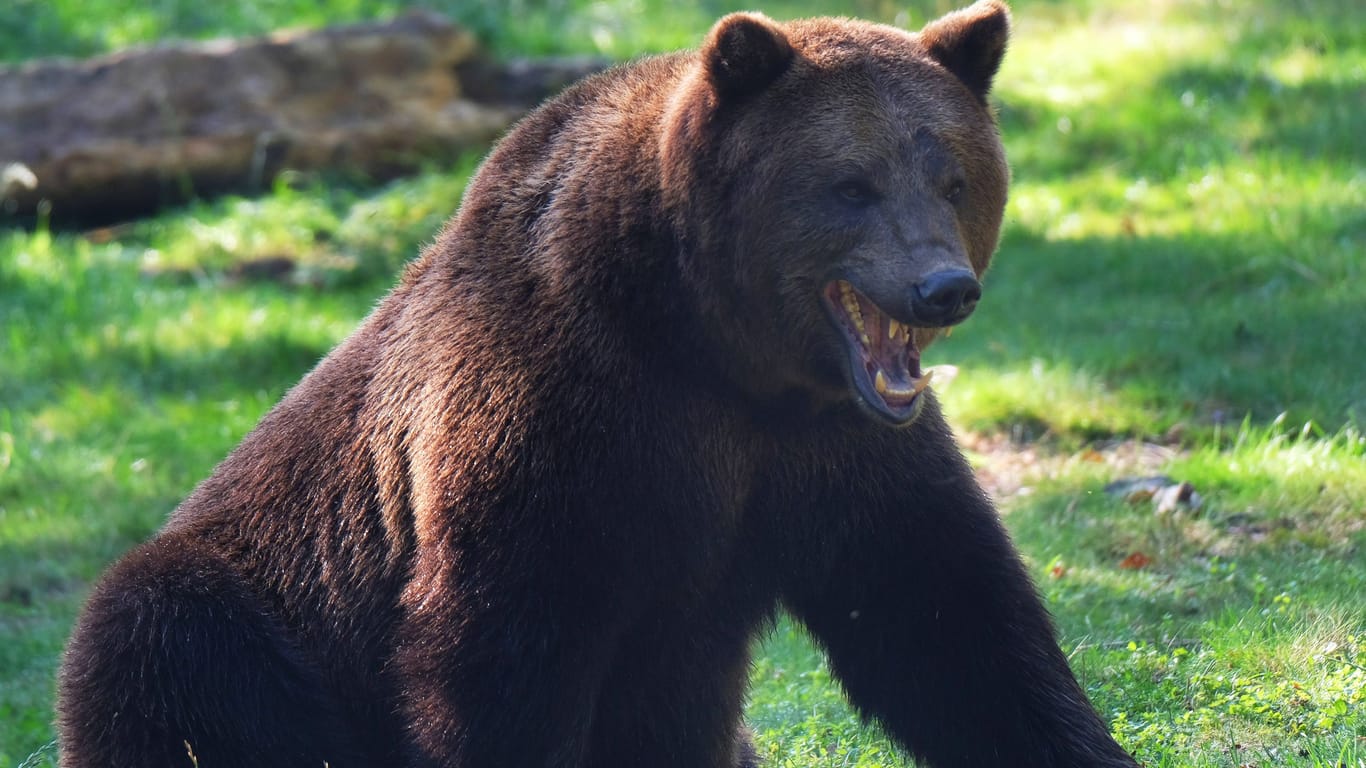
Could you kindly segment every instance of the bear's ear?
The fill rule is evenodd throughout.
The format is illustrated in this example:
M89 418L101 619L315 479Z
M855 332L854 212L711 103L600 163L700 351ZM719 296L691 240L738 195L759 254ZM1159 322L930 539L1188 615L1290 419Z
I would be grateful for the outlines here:
M920 37L930 56L941 64L959 79L984 103L1002 60L1009 35L1010 18L1007 6L998 0L980 0L972 6L949 14L928 24L921 30Z
M740 100L758 92L778 78L788 68L794 52L784 32L772 21L759 13L734 13L721 18L711 30L702 48L702 55L709 79L722 100Z

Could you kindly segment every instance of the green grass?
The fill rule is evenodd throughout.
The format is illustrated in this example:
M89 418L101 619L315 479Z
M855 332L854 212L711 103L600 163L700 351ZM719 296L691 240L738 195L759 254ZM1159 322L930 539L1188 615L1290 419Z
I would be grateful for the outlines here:
M1019 0L1014 41L996 93L1015 177L1004 242L978 314L926 357L961 368L943 399L986 475L997 477L1008 521L1054 613L1078 675L1119 739L1152 768L1366 766L1366 264L1366 99L1366 14L1348 0L1224 3ZM90 582L111 559L145 536L280 395L357 322L456 205L473 160L375 189L288 178L259 200L218 200L94 234L0 228L0 766L13 766L51 740L52 679L66 634ZM400 3L368 0L127 3L19 0L0 6L0 61L50 54L85 55L171 36L197 38L391 14ZM809 642L784 623L756 661L750 715L772 766L901 765L887 741L853 717ZM604 53L615 57L694 44L711 19L739 4L644 1L481 3L427 2L480 28L499 53ZM1204 499L1200 509L1161 515L1103 492L1111 479L1160 472L1192 484ZM927 1L912 8L872 1L827 5L787 2L764 6L775 17L834 11L917 24L951 6ZM286 283L239 278L238 264L283 255L300 266ZM1138 552L1146 566L1123 567Z

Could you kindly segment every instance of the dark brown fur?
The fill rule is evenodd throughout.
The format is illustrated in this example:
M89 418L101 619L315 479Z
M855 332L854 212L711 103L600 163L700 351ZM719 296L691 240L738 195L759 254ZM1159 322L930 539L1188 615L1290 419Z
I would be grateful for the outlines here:
M997 241L1008 174L985 98L1007 38L1005 7L987 1L913 35L857 22L820 20L779 25L743 14L721 20L699 52L651 59L581 83L528 118L488 157L458 215L361 328L297 385L177 511L162 533L118 562L96 588L66 652L58 710L64 766L188 766L187 742L203 767L246 766L731 766L754 763L740 721L752 640L782 607L810 628L856 706L929 766L1132 766L1076 686L1037 595L986 498L957 450L931 395L910 424L895 428L867 413L849 387L841 342L818 297L835 269L891 308L927 273L949 264L984 271ZM883 190L875 205L851 206L832 197L831 184L856 171ZM937 329L917 329L922 347Z

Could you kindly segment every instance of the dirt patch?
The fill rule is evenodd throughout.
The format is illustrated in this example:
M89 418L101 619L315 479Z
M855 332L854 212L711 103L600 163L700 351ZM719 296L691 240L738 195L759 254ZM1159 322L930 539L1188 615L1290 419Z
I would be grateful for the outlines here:
M1112 478L1154 474L1183 453L1180 449L1154 443L1130 439L1107 442L1073 452L1057 450L1044 442L1021 443L1004 434L967 433L961 436L960 443L969 451L979 480L989 493L1008 510L1011 499L1032 494L1035 484L1042 480L1055 478L1070 471L1079 463L1103 465Z

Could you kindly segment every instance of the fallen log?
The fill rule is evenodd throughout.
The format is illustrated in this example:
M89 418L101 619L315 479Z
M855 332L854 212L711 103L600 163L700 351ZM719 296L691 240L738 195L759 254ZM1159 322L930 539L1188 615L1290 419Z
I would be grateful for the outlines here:
M344 172L382 181L489 143L527 110L568 83L605 65L598 60L498 61L484 55L473 35L437 14L417 12L386 22L366 23L247 39L155 45L85 60L43 59L0 69L0 210L24 217L44 206L59 220L106 221L147 213L192 198L264 189L284 170Z

